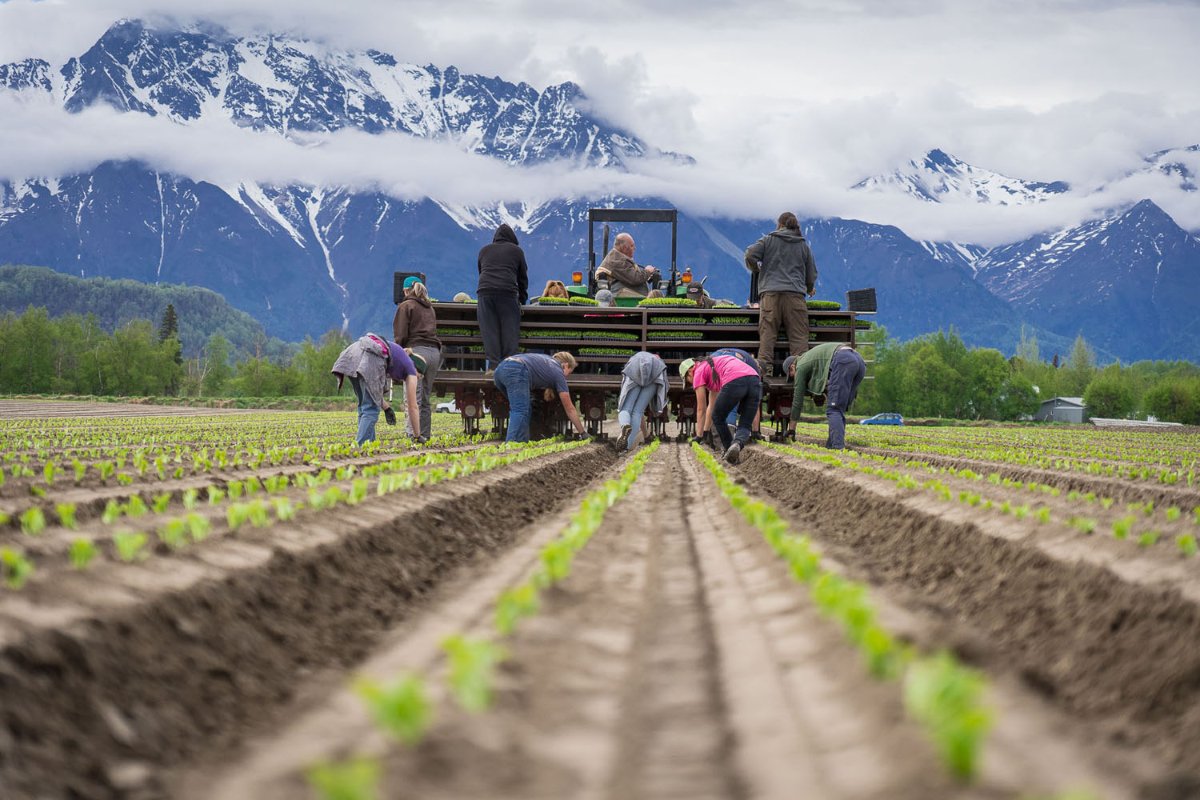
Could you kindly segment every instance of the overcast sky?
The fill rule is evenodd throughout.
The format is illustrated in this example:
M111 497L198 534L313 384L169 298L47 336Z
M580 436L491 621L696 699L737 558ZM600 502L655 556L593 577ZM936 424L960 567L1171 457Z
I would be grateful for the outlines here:
M352 133L300 146L213 124L186 131L161 120L124 120L103 111L70 121L55 109L0 98L0 177L85 169L97 159L126 154L201 178L227 182L296 178L358 185L373 181L400 196L451 195L459 202L481 202L489 187L520 185L529 199L602 191L665 193L691 211L771 218L787 207L805 215L836 215L896 224L918 238L950 238L992 244L1078 221L1105 205L1150 195L1188 229L1200 230L1200 198L1153 178L1120 181L1099 198L1090 191L1139 167L1145 154L1200 143L1200 3L1103 0L899 0L739 2L644 0L581 4L544 0L489 4L451 0L288 0L41 0L0 0L0 63L40 56L57 66L84 51L118 18L172 15L187 19L202 5L205 17L240 33L266 29L320 39L335 48L378 48L408 62L448 66L543 87L569 79L580 83L598 115L630 130L652 146L695 157L694 168L651 163L629 175L573 174L553 165L524 175L427 143L373 142ZM997 211L960 205L943 207L846 191L864 177L888 171L936 146L977 166L1033 181L1067 180L1076 193L1046 207ZM361 158L373 146L377 159Z

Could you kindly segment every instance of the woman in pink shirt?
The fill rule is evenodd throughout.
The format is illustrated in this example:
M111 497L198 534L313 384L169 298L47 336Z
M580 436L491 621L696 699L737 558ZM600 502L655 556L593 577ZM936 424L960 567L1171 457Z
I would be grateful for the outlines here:
M707 408L709 392L715 395L712 418L723 421L735 407L738 412L737 432L731 436L725 424L714 424L722 445L725 460L733 465L738 462L741 450L750 440L752 423L761 403L761 380L755 368L733 356L719 354L696 362L690 358L681 363L680 369L685 385L691 384L696 392L698 414L703 414Z

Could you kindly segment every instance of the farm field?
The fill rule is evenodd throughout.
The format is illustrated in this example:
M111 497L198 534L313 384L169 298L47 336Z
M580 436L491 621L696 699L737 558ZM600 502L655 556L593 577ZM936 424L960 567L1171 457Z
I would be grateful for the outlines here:
M732 467L701 446L662 441L625 455L602 443L547 441L515 446L459 435L457 416L435 415L435 440L419 448L381 423L379 443L358 449L352 412L86 417L34 410L0 419L0 797L9 798L1010 798L1186 798L1200 796L1200 602L1198 434L1075 429L857 428L848 431L848 451L825 451L823 426L801 425L797 442L755 445Z

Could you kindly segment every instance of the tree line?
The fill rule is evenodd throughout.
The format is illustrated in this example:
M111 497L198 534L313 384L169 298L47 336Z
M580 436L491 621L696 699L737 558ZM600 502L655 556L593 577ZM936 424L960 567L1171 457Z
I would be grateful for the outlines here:
M1016 420L1033 416L1042 401L1058 396L1082 397L1092 417L1141 418L1151 415L1161 420L1200 425L1200 367L1190 362L1143 361L1099 366L1088 343L1078 336L1068 357L1042 360L1036 338L1023 335L1012 358L992 348L969 348L953 330L901 342L890 339L885 328L878 327L860 336L863 351L872 362L853 411L859 415L896 411L906 416L977 420ZM328 370L351 339L334 330L315 341L310 338L281 354L265 346L238 359L231 343L221 333L211 334L195 356L184 358L179 343L179 318L170 304L157 328L149 320L133 320L107 333L94 315L66 314L52 318L44 308L30 307L20 314L9 312L0 318L0 394L83 394L117 396L259 397L335 395L337 387Z

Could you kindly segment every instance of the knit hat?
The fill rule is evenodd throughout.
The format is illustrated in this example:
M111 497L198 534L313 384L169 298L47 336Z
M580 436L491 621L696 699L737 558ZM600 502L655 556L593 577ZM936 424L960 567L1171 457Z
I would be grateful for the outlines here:
M799 356L795 355L788 355L783 362L783 369L784 375L787 380L791 380L793 377L790 373L790 368Z
M453 298L453 302L460 303L464 303L470 301L470 296L465 292L457 292Z
M680 369L680 376L684 378L686 383L686 378L687 372L695 366L695 360L690 358L680 363L679 367Z
M411 288L415 284L421 282L419 276L408 276L403 282L403 289L407 289Z

